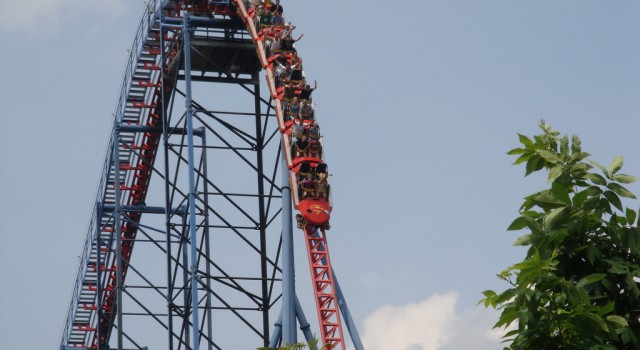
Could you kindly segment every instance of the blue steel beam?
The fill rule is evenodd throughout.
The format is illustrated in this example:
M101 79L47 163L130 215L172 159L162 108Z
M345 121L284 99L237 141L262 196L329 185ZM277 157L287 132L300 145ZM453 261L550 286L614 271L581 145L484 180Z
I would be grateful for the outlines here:
M166 214L166 209L163 207L140 205L129 206L131 205L121 205L120 210L124 212L136 212L154 214ZM116 210L116 206L109 204L104 204L102 207L103 212L112 212ZM179 214L185 214L187 210L183 207L179 207L170 211L170 213Z
M185 75L186 95L185 100L187 132L187 141L189 192L189 222L191 257L190 271L191 275L192 331L193 336L192 345L192 350L199 350L199 328L198 305L198 288L197 267L198 263L197 254L196 220L195 213L196 208L195 203L196 199L195 174L196 164L194 158L194 137L193 118L191 88L191 72L190 65L191 59L190 50L191 46L190 39L192 27L191 26L189 13L185 13L184 18L183 30L185 69Z
M315 346L314 341L316 341L315 337L311 331L309 322L308 322L304 313L301 305L296 295L294 296L295 306L295 315L300 325L300 329L303 333L305 339L310 346L310 350L317 350L317 346ZM269 347L276 349L282 338L282 319L283 311L281 310L277 321L274 325L274 330L271 338L269 343ZM286 343L284 340L282 343Z
M348 331L351 339L356 350L364 350L364 349L354 322L349 310L346 300L339 285L338 280L334 271L333 276L334 280L336 289L336 295L343 320Z
M116 291L117 325L117 343L118 349L123 349L123 328L122 307L123 268L122 249L122 230L120 214L121 216L121 193L120 158L119 154L120 146L120 131L117 123L114 132L114 136L113 164L115 175L115 181L114 185L115 189L115 211L116 245ZM101 341L99 338L98 341L99 347Z
M305 316L300 303L296 295L295 299L295 303L296 315L300 324L300 328L302 331L308 344L310 344L310 350L317 350L317 347L311 342L316 340L310 329L310 325Z
M289 171L285 157L285 152L282 152L281 162L282 192L282 248L283 252L282 271L282 286L283 290L282 313L282 344L293 344L297 343L296 321L295 294L295 277L294 256L292 218L292 213L291 192L288 175Z
M269 347L274 349L277 348L278 344L280 341L282 337L282 312L283 314L282 308L277 319L277 320L274 325L274 327L271 338L270 337Z

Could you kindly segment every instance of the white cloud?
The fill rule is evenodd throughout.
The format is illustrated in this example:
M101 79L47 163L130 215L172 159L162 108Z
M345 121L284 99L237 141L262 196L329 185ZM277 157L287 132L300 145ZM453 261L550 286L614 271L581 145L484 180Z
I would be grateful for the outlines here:
M457 299L456 293L436 294L418 303L413 303L397 307L385 306L377 310L365 320L363 338L364 347L369 350L397 349L402 350L435 350L448 341L453 332L455 313L454 307Z
M412 303L400 306L384 306L373 312L364 322L362 337L364 347L368 350L450 350L457 349L492 350L498 348L500 333L491 329L498 316L495 311L485 309L481 307L469 308L457 314L455 307L457 300L457 293L452 292L444 294L435 294L418 303Z
M49 32L56 29L65 22L78 16L92 16L98 18L108 17L120 14L124 11L124 0L97 1L77 0L32 0L10 1L3 0L0 4L0 30L10 32L21 32L25 31L34 32Z
M454 350L463 349L486 350L493 350L503 348L500 344L502 340L501 338L505 333L504 329L492 329L493 325L499 320L499 313L490 309L486 309L482 306L478 306L463 310L460 314L456 315L455 321L456 325L455 330L450 342L449 342L437 350Z

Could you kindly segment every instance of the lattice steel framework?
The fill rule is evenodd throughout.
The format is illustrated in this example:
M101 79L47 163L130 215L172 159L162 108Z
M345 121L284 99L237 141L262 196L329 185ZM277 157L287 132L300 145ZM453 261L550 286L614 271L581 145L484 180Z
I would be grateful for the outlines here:
M289 174L277 119L279 105L270 92L261 91L260 78L264 67L263 52L254 29L248 22L246 4L223 1L195 3L156 0L150 2L136 34L119 102L96 201L61 344L61 349L243 349L297 342L295 326L299 323L305 338L309 341L313 336L296 296L293 278L292 214ZM363 349L358 336L330 266L324 230L309 229L306 233L312 274L318 275L317 291L331 290L336 295L356 349ZM330 301L320 293L316 298L320 318L332 319L337 312L322 310L322 304ZM320 331L331 336L342 336L339 324Z

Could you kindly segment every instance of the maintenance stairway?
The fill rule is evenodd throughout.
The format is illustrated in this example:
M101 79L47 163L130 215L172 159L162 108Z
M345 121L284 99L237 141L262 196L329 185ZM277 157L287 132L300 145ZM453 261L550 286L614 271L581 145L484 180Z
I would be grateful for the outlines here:
M190 6L178 2L157 0L150 2L139 25L132 48L116 112L111 140L107 149L104 166L86 241L84 246L62 342L62 348L97 348L97 343L105 343L113 327L116 309L117 261L117 227L115 211L117 200L121 203L122 216L129 219L120 224L121 240L121 252L123 261L122 280L126 278L128 262L132 252L141 215L145 212L163 212L164 208L150 208L144 205L163 128L163 113L171 97L176 80L184 77L178 74L184 63L179 60L182 47L182 34L178 26L166 29L161 37L161 14L167 22L182 23L181 11L190 10ZM240 75L251 75L261 69L255 54L255 46L249 37L239 42L225 43L218 37L194 37L193 49L206 53L215 60L193 60L191 69L199 72L202 81L254 82ZM213 23L228 29L238 30L245 28L240 20L230 24L229 20ZM229 10L229 6L216 5L215 11L222 13ZM117 142L121 145L115 151L113 142ZM231 67L237 62L243 63L240 67ZM161 66L165 73L162 77ZM184 130L172 130L179 133Z

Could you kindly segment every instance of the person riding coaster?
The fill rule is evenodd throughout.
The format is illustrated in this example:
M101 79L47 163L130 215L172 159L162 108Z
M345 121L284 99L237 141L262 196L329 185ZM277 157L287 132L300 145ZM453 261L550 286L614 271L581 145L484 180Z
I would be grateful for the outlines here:
M321 158L322 148L320 141L317 139L311 139L308 141L307 150L307 156L310 157L317 158Z

